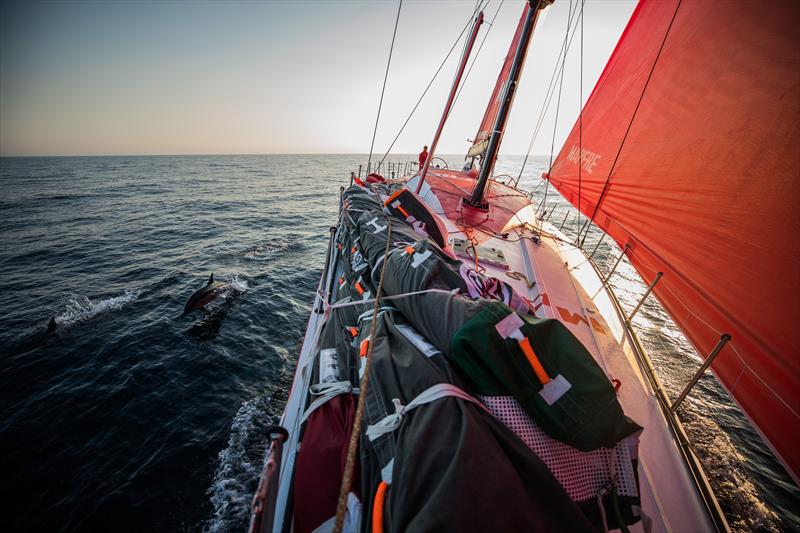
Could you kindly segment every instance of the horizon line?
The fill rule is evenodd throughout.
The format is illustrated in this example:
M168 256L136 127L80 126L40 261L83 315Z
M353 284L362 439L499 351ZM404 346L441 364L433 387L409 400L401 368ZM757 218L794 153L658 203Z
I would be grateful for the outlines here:
M76 157L182 157L205 156L266 156L271 155L318 156L322 155L333 156L369 156L369 153L351 152L264 152L262 153L182 153L168 154L127 153L117 154L14 154L10 155L4 154L0 154L0 159L21 158L43 158ZM525 157L525 154L502 154L499 156ZM550 157L546 154L529 154L528 157ZM447 153L442 154L443 155L460 157L464 154ZM408 153L401 153L396 155L416 155L410 152Z

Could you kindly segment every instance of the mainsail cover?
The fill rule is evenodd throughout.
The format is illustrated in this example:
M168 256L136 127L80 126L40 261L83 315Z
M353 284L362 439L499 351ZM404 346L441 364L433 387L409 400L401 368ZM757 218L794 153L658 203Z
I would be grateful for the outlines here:
M468 156L473 157L483 154L486 150L489 138L491 134L505 94L505 89L511 70L516 51L518 47L524 24L530 6L527 2L524 8L513 38L506 56L491 97L472 146L468 152Z
M648 283L663 271L654 293L701 354L707 355L726 332L732 339L711 366L713 371L783 461L796 481L800 472L800 330L798 319L800 247L800 152L797 145L800 134L800 2L643 0L638 6L583 110L582 122L577 120L548 177L559 191L622 246L629 245L628 258Z

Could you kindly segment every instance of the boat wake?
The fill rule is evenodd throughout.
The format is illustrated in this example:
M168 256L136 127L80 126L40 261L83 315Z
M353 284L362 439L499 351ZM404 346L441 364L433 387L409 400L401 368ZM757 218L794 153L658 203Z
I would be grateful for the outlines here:
M98 301L94 301L85 296L76 294L70 294L65 297L66 303L66 307L63 313L55 317L56 324L61 328L68 328L91 319L98 315L106 312L118 310L137 299L144 292L139 289L128 289L122 294L117 296L104 299Z
M265 447L264 430L270 424L269 405L273 399L269 396L260 396L244 402L239 409L233 420L227 447L218 454L217 467L211 486L208 491L215 514L204 526L204 530L213 533L246 529L249 518L250 504L258 482L263 462Z
M729 524L734 532L754 531L776 533L781 531L779 516L764 504L763 498L754 484L751 476L741 466L747 463L747 459L740 453L729 437L716 422L691 409L685 409L681 420L687 430L717 493L720 504L729 520Z

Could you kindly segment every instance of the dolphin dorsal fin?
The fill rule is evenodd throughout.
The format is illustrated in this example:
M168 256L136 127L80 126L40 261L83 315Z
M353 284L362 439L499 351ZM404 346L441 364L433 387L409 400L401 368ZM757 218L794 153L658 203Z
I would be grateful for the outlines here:
M207 285L212 285L210 284L214 283L214 277L213 272L212 272L209 278Z

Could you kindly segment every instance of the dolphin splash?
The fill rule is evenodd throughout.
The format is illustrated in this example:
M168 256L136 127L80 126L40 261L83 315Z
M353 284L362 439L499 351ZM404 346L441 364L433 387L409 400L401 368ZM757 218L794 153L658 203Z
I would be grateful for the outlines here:
M182 314L179 318L183 318L195 310L209 311L204 307L231 287L230 283L219 282L215 282L213 273L212 272L206 285L192 294L187 301Z

